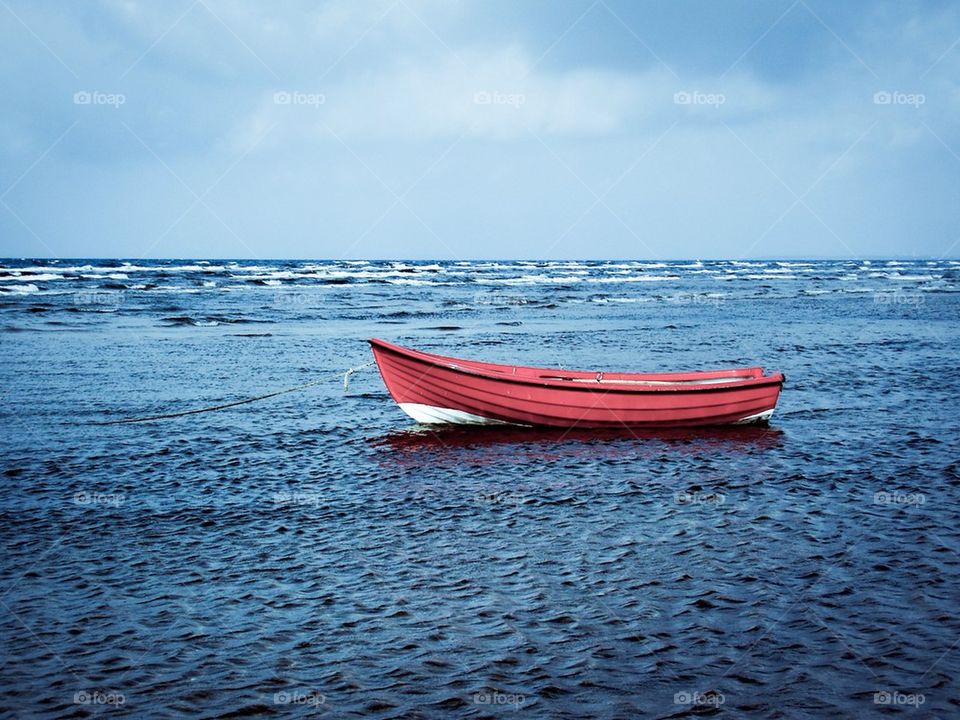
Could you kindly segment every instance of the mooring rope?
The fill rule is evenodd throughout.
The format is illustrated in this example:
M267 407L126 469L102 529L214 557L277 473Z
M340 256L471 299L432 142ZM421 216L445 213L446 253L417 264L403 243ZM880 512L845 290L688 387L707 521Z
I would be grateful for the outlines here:
M104 421L89 421L93 425L104 425L127 424L174 418L189 415L216 411L263 400L299 391L326 382L326 377L306 383L261 395L221 404L171 413ZM349 379L352 374L375 364L374 362L369 362L363 365L347 370L343 375L344 392L349 390ZM337 375L341 374L338 370Z

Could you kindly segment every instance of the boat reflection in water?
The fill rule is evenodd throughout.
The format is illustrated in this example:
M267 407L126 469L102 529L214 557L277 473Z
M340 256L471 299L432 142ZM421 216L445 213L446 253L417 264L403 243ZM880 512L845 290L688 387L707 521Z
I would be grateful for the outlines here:
M661 458L665 455L751 455L776 448L784 442L785 434L777 428L758 426L733 426L702 428L588 430L584 429L557 429L508 426L447 426L440 428L419 426L409 429L395 431L369 441L374 450L385 451L385 461L418 467L425 462L458 464L466 462L472 464L505 463L511 466L530 461L553 461L565 458L598 461L622 459Z

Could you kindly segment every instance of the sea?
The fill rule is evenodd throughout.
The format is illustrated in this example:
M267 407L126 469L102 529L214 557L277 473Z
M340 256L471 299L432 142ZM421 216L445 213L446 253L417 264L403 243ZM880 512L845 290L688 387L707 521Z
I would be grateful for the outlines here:
M950 259L709 261L331 261L20 259L0 261L0 653L0 717L671 718L721 714L736 718L955 717L960 713L960 261ZM759 365L787 375L779 405L768 427L630 432L549 431L526 428L431 428L416 426L390 399L371 360L369 337L465 358L583 370L664 371ZM98 424L216 406L310 383L299 391L212 412L127 424Z

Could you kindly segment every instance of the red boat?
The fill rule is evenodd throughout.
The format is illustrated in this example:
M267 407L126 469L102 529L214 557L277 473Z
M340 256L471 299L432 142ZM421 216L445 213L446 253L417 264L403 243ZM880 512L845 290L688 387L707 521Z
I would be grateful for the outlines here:
M779 372L768 375L759 367L709 371L649 374L575 371L497 364L459 359L413 350L378 339L370 339L374 356L388 391L403 411L419 423L510 424L572 428L663 427L766 423L773 414L785 377Z

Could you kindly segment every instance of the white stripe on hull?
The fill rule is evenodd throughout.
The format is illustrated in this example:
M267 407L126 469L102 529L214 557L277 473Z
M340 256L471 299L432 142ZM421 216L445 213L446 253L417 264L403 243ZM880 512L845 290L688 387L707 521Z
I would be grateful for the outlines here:
M763 412L748 416L732 423L737 425L746 424L759 423L768 421L772 416L775 410L771 409Z
M400 408L418 423L427 424L511 424L506 422L480 416L460 410L432 406L416 403L399 403Z

